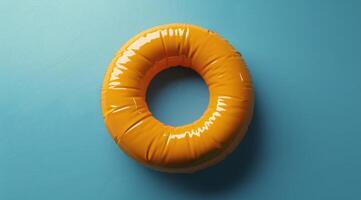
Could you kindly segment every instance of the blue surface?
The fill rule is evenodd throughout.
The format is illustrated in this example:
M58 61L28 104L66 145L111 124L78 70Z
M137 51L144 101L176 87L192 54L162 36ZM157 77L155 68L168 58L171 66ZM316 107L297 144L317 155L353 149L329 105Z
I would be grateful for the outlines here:
M0 199L202 199L276 199L361 199L361 167L361 49L361 1L257 1L216 1L212 2L178 1L107 1L64 1L19 1L1 0L0 8ZM244 56L252 74L257 97L255 115L249 133L236 152L219 165L193 175L168 175L145 169L126 157L111 140L104 126L100 109L100 89L103 76L109 62L117 49L133 35L152 26L172 22L183 22L197 24L218 32L230 41ZM170 118L162 113L172 108L171 103L163 107L161 103L173 101L182 103L177 109L183 112L184 106L192 108L187 110L195 117L201 112L207 100L207 92L198 78L181 79L187 94L201 93L199 99L193 103L189 98L182 99L177 91L172 91L170 87L156 89L162 100L149 100L158 116L172 123L182 123L192 120L184 115Z
M180 66L176 66L162 71L154 77L149 86L147 92L147 101L149 109L157 119L166 124L174 126L181 126L192 122L200 118L208 106L209 100L209 92L206 84L198 73L189 68L185 68Z

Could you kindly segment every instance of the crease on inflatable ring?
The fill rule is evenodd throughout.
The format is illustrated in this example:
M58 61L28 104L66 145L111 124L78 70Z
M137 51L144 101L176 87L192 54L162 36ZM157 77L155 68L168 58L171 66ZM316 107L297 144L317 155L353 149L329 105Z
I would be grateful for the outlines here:
M107 129L114 140L125 153L142 164L154 169L167 172L190 173L203 169L218 162L235 149L246 133L253 114L254 98L251 79L246 66L240 54L229 43L216 33L197 26L186 24L169 24L155 27L138 34L126 43L116 54L109 66L103 81L101 98L102 112ZM205 112L198 120L183 126L175 127L164 124L154 118L148 108L146 101L146 90L153 77L161 71L167 68L178 65L192 68L202 77L208 86L210 94L209 105Z

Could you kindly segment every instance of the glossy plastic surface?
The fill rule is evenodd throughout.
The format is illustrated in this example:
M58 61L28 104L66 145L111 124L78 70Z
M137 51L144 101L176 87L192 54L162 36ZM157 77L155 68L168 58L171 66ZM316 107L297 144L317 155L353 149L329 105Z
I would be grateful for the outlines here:
M103 115L106 126L114 140L128 155L146 166L159 170L169 172L193 172L204 168L221 160L237 146L245 134L251 119L253 110L253 91L250 77L245 64L241 56L229 43L216 33L193 25L183 24L170 24L156 27L145 31L135 36L122 47L110 64L104 78L101 97ZM210 95L208 107L201 118L192 123L183 126L175 127L164 124L153 117L147 106L146 100L146 90L153 77L162 70L177 65L190 67L202 76L208 86Z

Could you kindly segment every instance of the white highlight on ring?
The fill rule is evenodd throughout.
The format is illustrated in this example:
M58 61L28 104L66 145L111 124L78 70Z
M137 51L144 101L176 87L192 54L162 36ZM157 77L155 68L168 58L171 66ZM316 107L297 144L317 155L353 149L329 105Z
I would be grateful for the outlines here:
M216 111L214 111L210 117L204 122L202 126L191 130L192 131L186 131L182 133L168 135L167 146L169 142L174 139L181 139L186 137L190 137L196 136L200 137L201 134L205 131L209 129L211 125L213 125L217 118L218 118L221 116L221 112L223 112L227 110L223 107L227 105L224 101L225 99L229 99L232 97L226 96L218 96L217 103Z

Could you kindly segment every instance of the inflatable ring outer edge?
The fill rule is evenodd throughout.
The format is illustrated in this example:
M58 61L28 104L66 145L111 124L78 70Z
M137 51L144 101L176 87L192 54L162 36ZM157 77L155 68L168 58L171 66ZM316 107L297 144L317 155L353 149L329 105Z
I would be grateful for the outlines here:
M172 168L153 165L140 159L137 159L137 156L132 153L126 146L122 146L116 141L117 144L123 149L126 154L142 164L150 168L160 171L174 173L192 173L199 170L206 168L215 164L222 160L235 149L242 140L246 133L250 123L253 115L254 103L254 96L253 92L252 93L249 97L250 104L247 119L244 123L239 125L239 132L233 140L229 144L225 145L226 147L222 149L221 153L217 155L203 161L196 165L191 165L187 167ZM108 69L113 66L117 59L117 55L121 54L124 50L138 38L146 33L158 30L161 28L167 27L175 25L176 26L187 26L199 29L204 29L195 25L187 24L167 24L165 25L159 25L139 33L126 42L117 52L109 65ZM104 96L103 98L104 87L108 81L104 78L102 86L102 90L101 103L104 120L105 120L105 116L104 112L106 109L104 103ZM251 80L250 74L248 74L250 83L251 90L253 91ZM105 77L109 76L110 70L107 70ZM111 128L108 125L107 128L110 133L112 132ZM243 62L242 56L240 56Z

